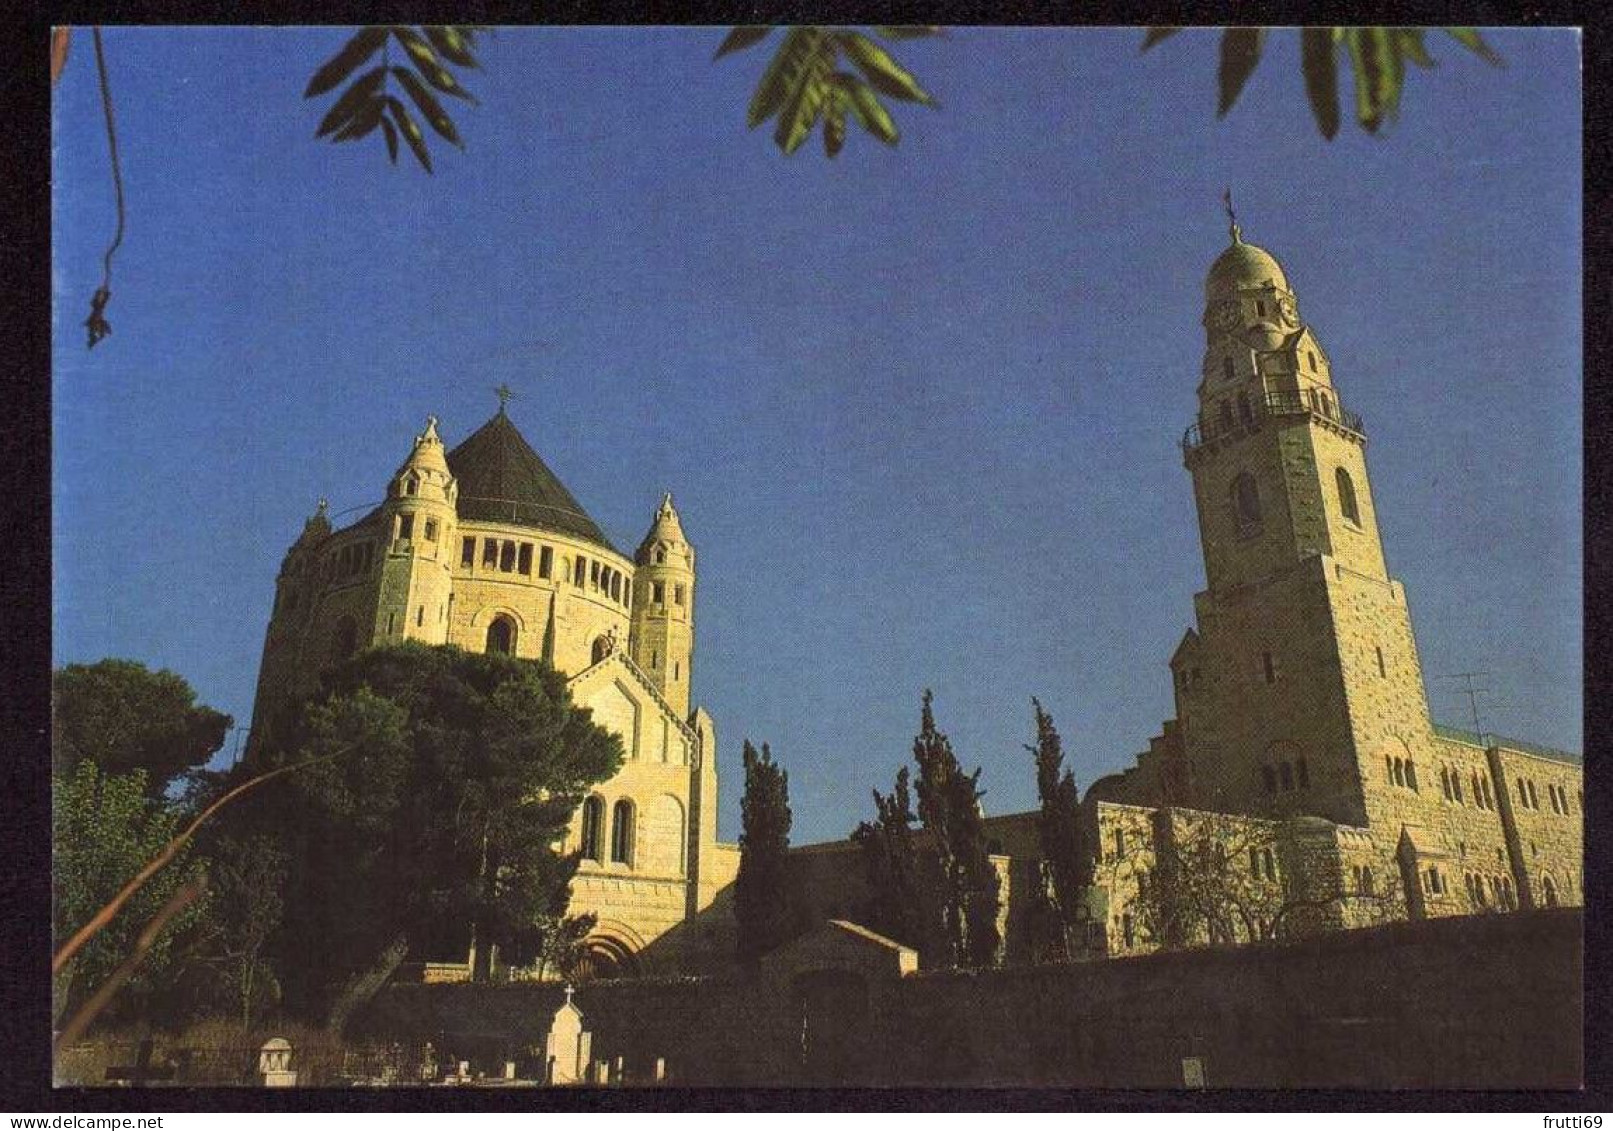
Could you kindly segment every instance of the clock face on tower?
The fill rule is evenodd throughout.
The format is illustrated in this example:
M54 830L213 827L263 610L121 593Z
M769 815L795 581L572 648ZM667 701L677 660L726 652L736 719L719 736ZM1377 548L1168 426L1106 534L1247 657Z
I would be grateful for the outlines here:
M1298 325L1296 304L1292 298L1284 296L1278 299L1278 312L1283 321L1290 325Z
M1237 302L1222 302L1212 309L1210 316L1210 326L1216 331L1224 333L1236 330L1241 325L1241 317Z

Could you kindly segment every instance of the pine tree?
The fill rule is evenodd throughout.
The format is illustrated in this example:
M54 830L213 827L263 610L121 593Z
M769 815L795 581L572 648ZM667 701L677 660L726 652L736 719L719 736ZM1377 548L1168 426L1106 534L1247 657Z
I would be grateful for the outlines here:
M741 862L736 883L735 912L738 923L738 951L742 960L753 961L789 939L792 925L788 889L787 856L792 815L789 807L787 770L773 761L769 747L765 742L759 755L748 739L743 748L745 787L742 802Z
M1073 934L1086 889L1092 884L1093 862L1081 839L1077 789L1071 772L1064 768L1061 741L1052 718L1033 697L1037 729L1037 745L1025 747L1035 758L1040 808L1038 824L1045 895L1049 901L1057 955L1070 958L1077 944Z
M931 694L927 689L923 698L921 730L914 743L914 758L919 770L916 785L919 818L929 838L938 863L945 948L953 965L987 966L995 963L1001 939L997 926L1000 886L987 850L978 784L981 769L964 774L945 734L935 728Z

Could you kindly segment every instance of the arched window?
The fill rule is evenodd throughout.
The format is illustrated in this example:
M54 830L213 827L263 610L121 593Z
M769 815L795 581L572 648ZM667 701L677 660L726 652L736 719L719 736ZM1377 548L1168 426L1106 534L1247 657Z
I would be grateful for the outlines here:
M1369 866L1363 866L1362 870L1361 887L1362 894L1370 896L1374 894L1374 885L1373 874Z
M353 655L357 648L357 623L350 617L344 617L338 624L333 635L332 644L332 658L337 661L343 660Z
M1402 759L1396 758L1393 763L1393 776L1395 785L1406 786L1405 764Z
M597 861L603 861L602 848L603 842L602 833L604 817L604 802L599 796L590 796L584 801L582 809L581 838L581 852L584 857Z
M666 560L666 550L664 546L657 546L655 553L655 564L665 564Z
M516 654L517 626L511 618L501 614L489 624L486 635L486 652L510 655Z
M613 809L611 844L611 861L631 865L634 845L634 811L631 801L623 799L616 802Z
M610 653L611 645L608 637L601 635L594 640L592 647L592 662L597 664L606 658Z
M413 474L406 478L404 485L405 494L411 496L417 495L418 491L419 481Z
M1419 788L1414 764L1412 760L1407 759L1405 765L1406 782L1407 786L1416 792Z
M1341 511L1345 518L1356 525L1360 525L1360 515L1352 478L1344 468L1336 468L1335 476Z
M1558 906L1558 898L1555 885L1550 875L1543 878L1543 889L1545 902L1545 906L1549 908Z
M1307 351L1310 372L1317 372L1317 367L1316 354L1312 351Z
M1261 854L1266 878L1273 879L1276 877L1276 872L1273 854L1270 848L1263 848Z
M1261 508L1258 490L1253 474L1243 471L1232 482L1231 495L1235 516L1240 526L1250 526L1259 524L1261 520Z
M1450 782L1450 776L1447 768L1441 767L1440 773L1440 777L1442 792L1445 800L1449 801L1453 800L1453 795Z

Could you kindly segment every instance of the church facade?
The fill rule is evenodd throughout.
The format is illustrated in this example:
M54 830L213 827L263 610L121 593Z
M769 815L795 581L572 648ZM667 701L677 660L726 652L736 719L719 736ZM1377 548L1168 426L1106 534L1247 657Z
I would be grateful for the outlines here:
M431 419L387 484L385 501L353 524L334 530L322 505L283 559L264 649L254 712L253 745L266 742L275 704L314 687L320 671L365 647L410 641L545 660L566 676L573 701L622 738L625 759L619 772L589 795L574 819L563 848L583 857L573 885L572 913L594 912L599 921L587 942L590 963L598 974L634 972L638 955L662 939L667 952L684 948L676 929L705 912L737 873L738 849L716 841L716 731L709 713L691 706L697 559L669 493L632 556L620 552L525 440L502 406L496 416L449 452Z

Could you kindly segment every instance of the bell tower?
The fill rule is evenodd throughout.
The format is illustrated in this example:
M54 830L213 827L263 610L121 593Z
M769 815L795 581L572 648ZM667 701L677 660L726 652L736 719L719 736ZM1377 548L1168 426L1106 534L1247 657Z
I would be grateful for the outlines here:
M658 508L650 529L636 551L630 651L636 663L648 674L681 718L687 718L690 710L690 686L694 637L695 551L684 534L669 492Z
M456 505L459 487L449 468L435 417L428 417L425 431L416 437L410 454L389 482L386 500L380 510L385 551L381 566L379 598L374 632L376 643L416 640L433 645L447 642L454 548L458 546Z
M1365 462L1366 434L1361 418L1344 407L1333 381L1329 360L1316 333L1300 316L1297 296L1280 264L1268 251L1244 241L1228 198L1230 244L1213 263L1205 285L1205 349L1198 388L1198 415L1181 440L1184 463L1192 478L1207 585L1195 598L1198 629L1193 668L1175 674L1196 803L1224 811L1315 814L1359 826L1379 807L1385 757L1412 759L1431 734L1421 671L1403 587L1388 574Z

